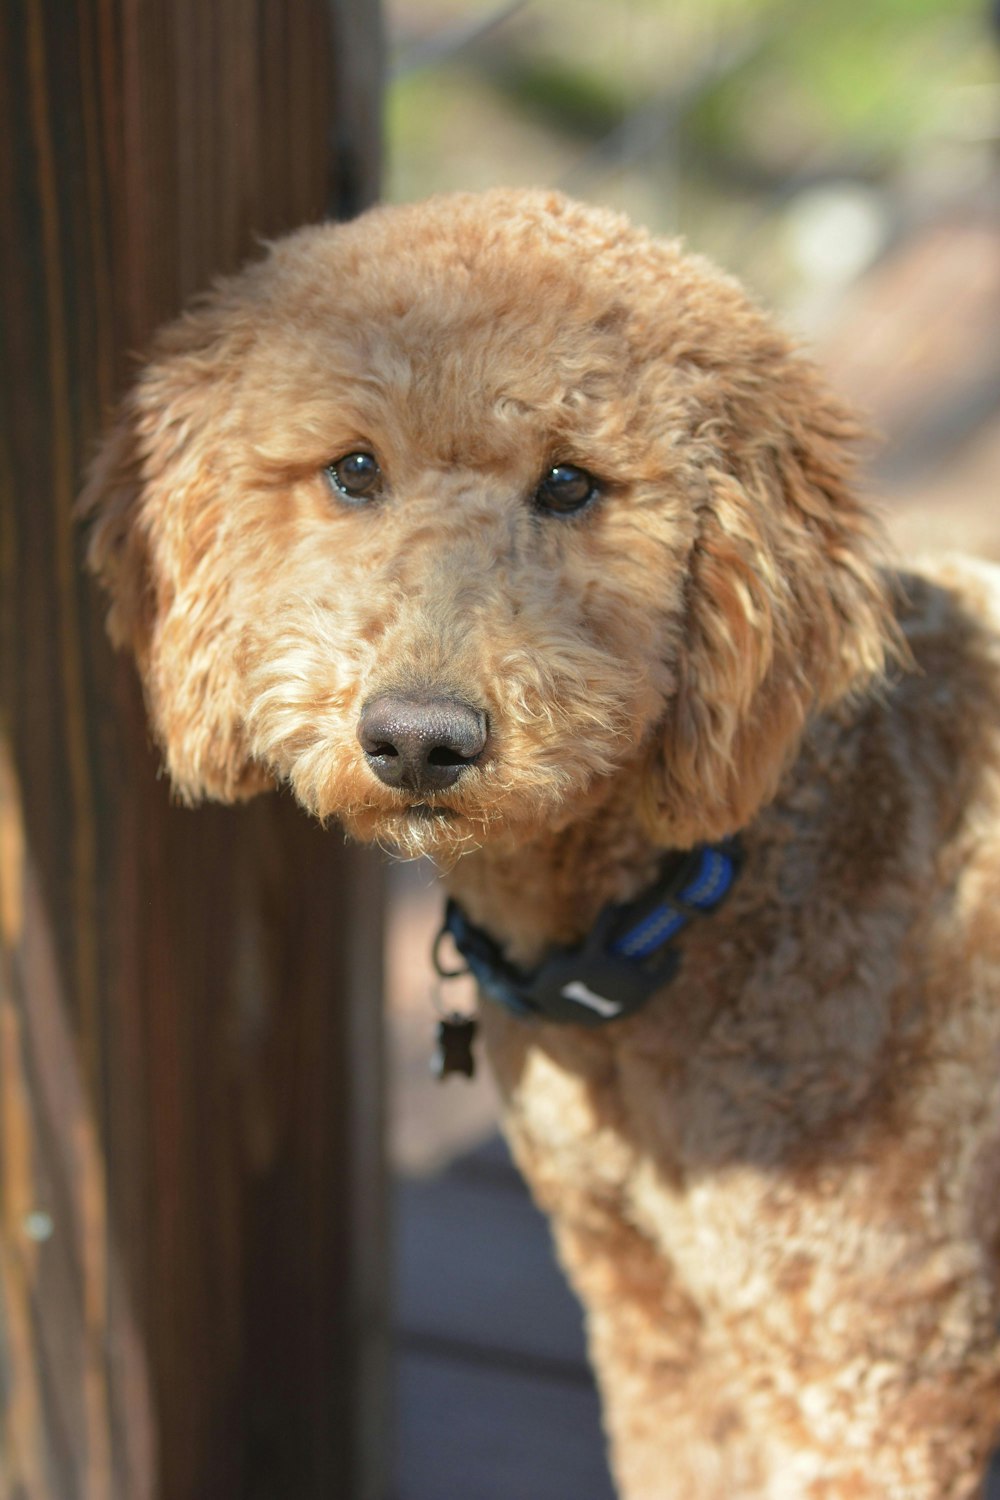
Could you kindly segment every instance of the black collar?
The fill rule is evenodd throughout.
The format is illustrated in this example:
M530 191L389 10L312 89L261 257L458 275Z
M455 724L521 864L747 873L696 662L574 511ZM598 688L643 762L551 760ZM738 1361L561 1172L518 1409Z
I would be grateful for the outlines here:
M665 857L655 884L632 902L604 907L590 933L579 944L555 950L530 972L519 969L505 959L500 946L482 929L471 923L455 900L449 900L433 959L440 975L449 977L437 958L441 939L449 933L484 996L520 1018L595 1027L634 1013L673 978L680 966L680 955L671 942L691 919L711 913L725 900L739 872L743 858L737 839L714 845L702 845L687 853Z

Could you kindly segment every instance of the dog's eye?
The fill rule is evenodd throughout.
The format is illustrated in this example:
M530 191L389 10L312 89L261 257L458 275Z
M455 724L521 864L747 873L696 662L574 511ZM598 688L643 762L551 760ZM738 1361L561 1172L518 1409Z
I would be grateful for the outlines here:
M559 464L550 469L535 493L535 502L541 509L554 514L570 514L580 510L598 495L598 484L592 475L577 466L566 464Z
M325 473L330 483L341 496L351 501L370 499L375 497L380 490L382 477L380 467L372 454L362 451L349 453L327 467Z

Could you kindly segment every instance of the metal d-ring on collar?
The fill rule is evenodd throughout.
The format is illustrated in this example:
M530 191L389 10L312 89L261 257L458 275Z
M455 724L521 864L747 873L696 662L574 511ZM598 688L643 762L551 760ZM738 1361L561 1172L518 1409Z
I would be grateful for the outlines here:
M523 971L506 960L499 945L482 929L471 923L454 899L447 903L444 924L434 945L434 966L443 979L470 971L484 996L522 1019L595 1027L634 1013L675 976L681 957L671 942L692 919L710 914L722 904L735 882L743 861L739 842L734 838L715 845L702 845L685 854L667 856L652 887L632 902L604 907L590 933L580 943L555 950L533 970ZM445 970L440 959L440 945L447 933L467 963L467 970Z

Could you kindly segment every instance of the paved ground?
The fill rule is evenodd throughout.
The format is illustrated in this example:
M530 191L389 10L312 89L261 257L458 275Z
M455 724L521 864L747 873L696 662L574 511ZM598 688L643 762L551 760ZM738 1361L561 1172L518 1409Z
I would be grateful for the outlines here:
M579 1310L553 1260L546 1225L528 1199L499 1139L495 1137L433 1177L400 1181L398 1193L397 1290L398 1361L397 1368L400 1462L394 1500L614 1500L603 1450L598 1403L585 1357Z

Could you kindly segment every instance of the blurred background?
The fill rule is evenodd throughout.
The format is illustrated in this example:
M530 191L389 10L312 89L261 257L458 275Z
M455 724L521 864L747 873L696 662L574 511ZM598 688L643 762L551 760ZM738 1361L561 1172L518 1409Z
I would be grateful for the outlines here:
M736 274L811 347L837 387L866 413L875 434L864 483L882 504L894 543L903 552L959 547L1000 558L1000 10L977 0L451 0L389 0L385 196L393 201L498 184L545 184L625 211L660 234L677 235ZM405 865L392 871L389 950L392 1156L397 1182L401 1449L398 1500L551 1500L605 1500L609 1495L576 1312L551 1265L545 1231L525 1199L495 1135L495 1103L488 1078L437 1085L427 1070L435 1017L428 955L442 904L430 869Z

